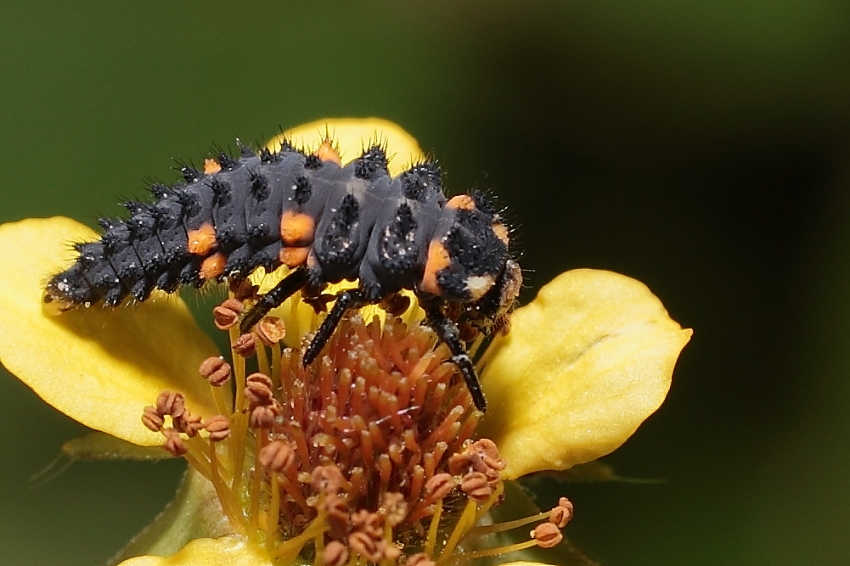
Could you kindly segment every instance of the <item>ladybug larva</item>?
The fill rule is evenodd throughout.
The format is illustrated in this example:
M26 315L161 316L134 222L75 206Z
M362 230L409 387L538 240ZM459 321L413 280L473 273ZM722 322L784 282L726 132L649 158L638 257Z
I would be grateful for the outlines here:
M434 161L419 162L395 177L389 175L385 149L376 143L343 167L330 139L312 154L283 142L279 151L262 150L257 154L243 147L238 159L223 153L202 172L187 166L180 167L185 182L174 186L153 184L154 203L128 202L129 219L100 219L104 233L98 241L75 244L79 256L70 268L51 277L45 287L44 302L60 310L97 305L116 307L131 298L145 302L155 287L172 294L182 285L202 286L205 282L244 278L261 266L270 272L286 265L291 271L246 313L239 327L246 333L270 311L299 290L307 297L319 297L329 283L358 280L358 287L340 292L303 356L305 366L315 359L347 311L386 300L401 290L413 290L426 314L426 322L449 348L479 410L486 410L485 398L457 327L460 321L487 332L504 326L521 287L521 270L509 251L509 230L491 201L479 192L445 197L440 170Z

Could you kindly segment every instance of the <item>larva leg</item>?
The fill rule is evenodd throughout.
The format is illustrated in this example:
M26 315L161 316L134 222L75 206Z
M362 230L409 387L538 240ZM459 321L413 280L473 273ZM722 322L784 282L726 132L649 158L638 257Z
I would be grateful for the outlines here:
M281 304L288 298L303 287L307 281L307 270L304 268L299 268L289 274L267 293L261 297L255 305L249 310L240 323L240 332L245 333L249 332L253 326L257 324L269 311Z
M303 362L305 366L313 362L332 335L339 324L342 318L348 310L361 307L370 303L362 291L358 289L348 290L337 295L335 304L317 331L312 341L305 352Z

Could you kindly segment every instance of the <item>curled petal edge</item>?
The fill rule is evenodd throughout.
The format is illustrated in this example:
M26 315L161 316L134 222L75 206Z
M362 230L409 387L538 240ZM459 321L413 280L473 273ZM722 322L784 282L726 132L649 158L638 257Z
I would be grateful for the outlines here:
M669 389L676 360L693 333L671 319L659 300L640 281L609 271L581 269L564 273L542 288L536 299L512 314L510 333L496 340L483 361L482 381L491 406L479 429L479 435L495 440L508 465L504 477L515 478L537 471L562 470L596 459L615 450L633 434L643 421L661 405Z

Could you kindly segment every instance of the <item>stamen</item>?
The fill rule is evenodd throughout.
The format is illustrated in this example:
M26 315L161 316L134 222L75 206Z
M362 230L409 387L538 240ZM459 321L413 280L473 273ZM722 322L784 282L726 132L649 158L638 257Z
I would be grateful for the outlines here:
M201 416L191 411L181 392L163 391L141 416L146 428L163 434L165 450L181 456L209 480L233 529L264 549L275 564L310 563L320 566L397 566L446 566L476 557L494 556L520 548L555 545L572 513L572 505L564 498L549 512L515 521L482 527L474 527L505 496L501 476L507 465L490 439L472 439L482 413L475 410L468 391L446 347L438 344L432 330L393 319L365 324L358 315L343 319L323 350L321 358L305 369L298 351L282 347L282 338L300 323L286 323L271 315L261 319L250 333L239 335L238 322L256 290L241 283L232 296L214 309L216 325L230 334L231 363L220 357L208 357L199 367L199 375L209 382L218 414ZM515 545L471 552L466 543L473 538L535 523L532 538ZM231 405L223 388L232 378L236 397ZM246 366L259 369L249 375Z
M212 442L219 442L227 439L230 435L230 423L228 418L223 415L216 415L206 420L204 427L209 434L209 440Z
M508 531L530 524L538 522L549 517L550 511L537 514L519 519L490 525L484 525L476 527L470 530L467 536L471 538Z
M258 526L259 518L260 498L262 494L262 490L263 474L260 463L260 455L267 442L267 434L265 430L258 430L256 436L255 456L253 469L250 473L250 479L251 483L249 491L250 497L248 515L248 523L252 531L256 532Z
M239 336L232 345L232 348L235 353L243 358L251 358L256 352L256 339L254 333L247 333Z
M220 387L229 381L231 373L231 366L221 357L209 357L200 365L199 372L202 377L208 380L213 387Z
M245 358L239 354L236 342L240 338L237 324L228 329L231 346L231 351L236 398L234 402L234 411L232 420L233 438L231 453L233 461L234 473L231 482L231 491L234 497L238 497L238 483L242 480L242 476L247 438L248 419L245 413L246 407L244 392L246 375L245 364Z
M324 516L320 513L309 525L302 533L286 541L279 544L271 554L273 559L278 559L281 563L286 564L292 563L298 555L302 548L311 540L325 532Z
M187 447L178 433L172 429L167 429L163 431L165 435L165 442L163 446L166 451L177 457L185 455L187 451Z
M342 543L338 541L330 541L325 547L322 556L322 563L326 566L343 566L348 562L349 554L347 547Z
M266 346L271 346L282 341L286 334L286 329L282 320L277 317L267 316L258 323L255 328L257 335Z
M145 406L142 418L143 424L150 430L154 432L161 432L164 424L164 420L155 407L151 406Z
M478 502L486 502L490 497L494 490L489 484L486 475L480 472L471 472L463 476L460 486L462 491L471 499Z
M226 299L221 305L217 306L213 309L213 316L216 327L220 330L227 330L234 327L239 323L240 315L244 311L244 306L242 302L235 299Z
M174 429L178 432L186 434L190 438L195 437L199 431L203 429L202 416L197 414L193 414L187 410L185 410L178 416L172 416L172 422Z
M550 511L549 517L549 521L560 528L564 528L573 517L574 509L573 503L565 497L561 497L557 506Z
M273 386L271 378L262 373L253 373L246 378L245 395L250 407L255 407L261 405L269 404L272 400L273 395L272 386Z
M551 523L547 522L541 524L531 532L531 536L541 548L552 548L558 544L563 540L563 536L559 528Z
M270 472L276 473L285 471L291 468L295 462L295 453L291 446L284 442L280 441L273 441L262 448L259 452L259 462L262 467Z
M232 525L244 535L246 531L245 518L237 503L238 499L234 497L232 492L226 485L220 469L217 451L217 443L211 442L209 445L210 479L217 494L224 511L230 520Z
M404 566L436 566L436 562L430 559L428 553L417 553L409 556L407 560L404 564Z
M156 401L156 409L160 416L165 416L167 415L173 418L177 418L181 416L185 409L185 398L181 393L167 390L160 393Z
M200 365L199 372L201 377L209 381L216 408L222 415L230 412L220 388L230 381L231 373L231 367L222 357L209 357Z
M266 529L265 545L270 552L274 547L275 541L279 532L281 493L279 485L278 474L272 472L271 477L271 501L266 516Z

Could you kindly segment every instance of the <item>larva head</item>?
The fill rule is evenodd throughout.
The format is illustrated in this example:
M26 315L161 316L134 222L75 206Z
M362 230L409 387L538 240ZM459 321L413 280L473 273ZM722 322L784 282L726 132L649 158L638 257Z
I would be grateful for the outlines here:
M509 232L493 205L480 194L454 196L447 202L441 227L429 245L428 256L420 289L453 302L461 303L466 309L472 323L485 328L491 326L512 309L521 286L522 277L520 268L510 257L508 250Z
M512 259L508 259L502 272L486 295L470 306L470 322L488 332L497 329L505 328L508 320L507 316L516 306L517 298L522 287L522 271L518 263Z

